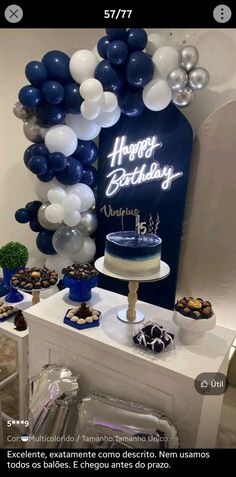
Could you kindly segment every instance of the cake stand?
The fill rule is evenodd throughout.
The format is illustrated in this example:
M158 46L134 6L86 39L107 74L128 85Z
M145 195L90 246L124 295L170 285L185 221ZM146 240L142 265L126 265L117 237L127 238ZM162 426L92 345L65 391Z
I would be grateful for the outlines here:
M140 311L136 309L136 305L138 298L137 291L138 293L139 283L153 282L158 281L164 279L168 276L170 272L170 268L165 262L161 261L160 264L160 268L158 272L154 274L144 277L136 276L138 277L125 277L111 272L105 268L104 263L104 256L96 260L94 266L100 273L115 279L126 281L128 282L129 293L128 294L128 308L123 308L118 311L118 318L123 322L135 324L140 322L144 320L144 314Z
M40 292L42 291L46 291L58 285L59 279L55 284L50 286L51 287L43 288L43 287L39 289L34 289L28 290L30 289L25 289L21 288L13 287L14 288L17 290L25 292L29 294L32 294L32 305L34 305L40 302Z

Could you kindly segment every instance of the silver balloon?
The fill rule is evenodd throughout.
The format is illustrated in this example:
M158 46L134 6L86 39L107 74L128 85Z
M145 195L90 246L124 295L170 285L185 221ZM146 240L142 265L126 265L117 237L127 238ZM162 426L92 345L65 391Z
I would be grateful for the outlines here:
M125 401L109 396L94 393L84 397L78 407L75 443L74 447L83 448L87 447L89 442L89 448L119 448L123 447L128 448L179 448L179 440L177 430L174 424L163 414L134 403Z
M173 92L172 101L177 107L185 107L190 104L194 96L194 94L191 88L187 86L183 91L175 91Z
M174 91L179 91L184 89L186 85L188 80L188 76L184 68L176 68L169 73L167 77L167 81L170 88Z
M18 101L14 104L13 108L13 112L16 117L24 121L30 118L34 115L34 110L31 108L26 107L22 105L20 101Z
M73 436L75 432L75 421L74 417L76 410L76 406L78 394L78 377L74 375L67 367L52 364L44 366L44 369L35 377L31 380L30 387L30 402L29 406L30 410L29 417L31 435L38 439L37 446L41 448L54 447L61 447L65 446L65 441L61 438L64 436ZM28 448L36 447L33 439L27 445ZM49 437L46 442L39 438L43 435Z
M41 226L48 230L49 230L53 231L58 229L62 224L62 222L54 223L49 222L46 218L45 215L46 208L50 205L50 203L46 203L41 205L38 211L38 215L37 217L39 222Z
M48 128L43 127L38 123L37 118L34 116L29 119L25 121L24 122L23 130L26 137L29 141L36 143L40 143L44 142L45 135L48 129Z
M191 45L185 45L180 51L180 59L181 65L186 71L190 71L193 67L194 68L197 63L199 59L199 54L197 48Z
M208 71L204 68L199 67L192 70L189 74L189 84L193 90L200 90L205 89L209 82L209 75Z
M95 212L90 209L81 214L81 219L77 227L84 236L89 236L93 234L96 231L98 224L97 216L96 216Z

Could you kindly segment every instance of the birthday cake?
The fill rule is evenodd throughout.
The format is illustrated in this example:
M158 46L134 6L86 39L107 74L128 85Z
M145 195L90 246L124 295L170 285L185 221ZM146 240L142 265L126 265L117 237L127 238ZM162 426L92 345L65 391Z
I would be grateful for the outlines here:
M157 273L160 267L161 251L161 246L162 240L157 235L151 234L140 235L133 231L118 231L120 232L109 233L106 237L104 260L104 267L115 274L125 277L145 277Z

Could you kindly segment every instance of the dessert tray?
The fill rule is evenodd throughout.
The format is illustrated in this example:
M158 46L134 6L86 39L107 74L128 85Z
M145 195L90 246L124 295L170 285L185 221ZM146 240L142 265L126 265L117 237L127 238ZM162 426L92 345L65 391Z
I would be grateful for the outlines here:
M144 349L145 351L157 354L168 351L174 348L174 335L168 331L161 325L155 322L149 321L143 324L142 328L137 331L133 334L133 341L136 347Z
M46 268L38 268L34 267L30 269L28 268L20 270L13 276L11 282L11 286L16 289L29 293L32 293L32 305L37 304L40 300L40 292L45 291L56 286L58 283L58 274L54 271L49 270L45 267Z
M88 307L85 303L82 303L81 306L75 307L67 310L66 314L65 314L63 322L68 325L74 328L81 330L88 328L96 327L100 325L101 312L97 310L92 307Z
M203 337L206 332L212 329L216 326L216 317L210 302L201 298L194 299L193 297L184 298L177 301L173 315L173 320L175 324L179 327L179 337L182 342L186 344L191 344L196 342Z
M0 322L2 322L6 321L16 314L16 313L18 310L19 309L12 306L6 304L1 301L0 302Z

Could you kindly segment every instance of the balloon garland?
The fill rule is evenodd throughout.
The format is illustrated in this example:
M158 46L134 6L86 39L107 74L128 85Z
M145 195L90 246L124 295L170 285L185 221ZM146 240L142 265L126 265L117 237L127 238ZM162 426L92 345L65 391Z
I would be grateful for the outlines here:
M31 230L37 233L36 243L39 250L49 256L46 264L58 269L73 261L84 263L92 260L96 250L95 243L92 237L97 227L97 219L94 209L95 199L93 191L97 184L97 171L93 165L98 158L98 148L93 140L99 135L101 128L111 127L119 120L121 113L133 117L140 115L147 108L153 111L160 111L166 108L171 101L178 107L184 107L191 103L195 93L206 87L209 80L209 74L206 69L197 66L199 55L197 49L191 45L184 46L178 51L174 48L163 45L163 40L159 34L152 34L148 37L144 29L109 28L92 51L83 49L76 52L70 57L62 51L50 51L44 55L41 61L31 61L26 65L25 74L29 84L20 89L17 102L13 109L15 116L24 121L23 130L27 139L34 143L27 148L24 154L24 163L29 170L37 176L35 190L40 200L36 200L16 211L15 218L20 223L29 223Z

